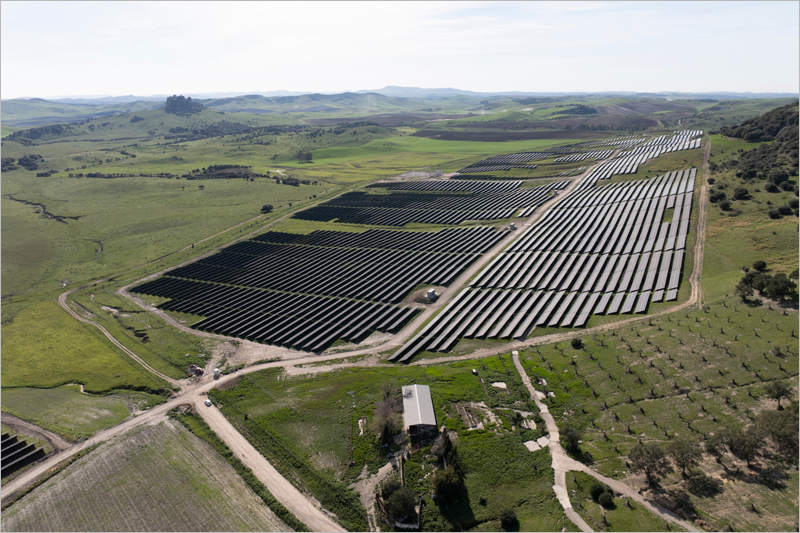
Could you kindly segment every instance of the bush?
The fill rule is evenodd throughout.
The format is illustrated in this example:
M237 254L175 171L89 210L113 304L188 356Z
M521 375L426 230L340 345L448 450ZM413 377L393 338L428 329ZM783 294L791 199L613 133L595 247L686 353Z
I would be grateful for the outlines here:
M780 190L774 183L770 182L771 183L767 183L764 187L765 192L776 193L774 192L779 192Z
M725 199L721 201L720 201L719 205L721 209L721 210L726 211L730 210L732 206L731 200Z
M437 471L433 477L433 483L434 491L438 498L440 497L446 499L458 495L463 481L461 479L453 467L448 466L447 468Z
M748 189L740 187L739 188L735 188L733 198L736 200L745 200L749 198L749 193Z
M614 505L614 495L609 492L603 492L598 498L598 503L604 507L609 508Z
M715 178L711 177L710 176L707 180L707 183L711 185L712 185L716 182Z
M764 260L760 260L753 263L753 269L754 269L760 272L764 272L767 268L767 264Z
M790 216L792 213L792 208L787 205L779 206L778 210L780 214L786 216Z
M575 338L571 340L571 344L572 348L576 349L582 349L583 345L582 340L578 338Z
M606 492L606 487L602 484L598 482L594 482L589 490L591 496L594 501L599 501L600 496Z
M789 192L790 191L794 191L795 189L794 185L788 181L784 181L779 186L781 190Z
M773 219L778 219L782 218L782 216L778 209L771 209L768 213L770 218Z
M397 520L402 520L413 514L416 501L415 494L405 487L401 487L392 494L385 503L385 507L388 514Z

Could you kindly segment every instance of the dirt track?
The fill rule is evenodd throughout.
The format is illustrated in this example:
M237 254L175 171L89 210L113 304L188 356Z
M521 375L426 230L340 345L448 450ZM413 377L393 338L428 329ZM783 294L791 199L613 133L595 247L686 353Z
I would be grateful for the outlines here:
M47 441L53 449L53 452L56 453L69 448L71 444L56 434L31 423L20 419L4 412L1 417L2 423L10 427L15 431L27 437L31 437Z

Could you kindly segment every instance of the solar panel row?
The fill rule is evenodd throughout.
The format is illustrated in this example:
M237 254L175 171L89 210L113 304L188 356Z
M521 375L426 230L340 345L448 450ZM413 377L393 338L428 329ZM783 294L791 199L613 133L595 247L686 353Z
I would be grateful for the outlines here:
M442 351L454 346L459 338L454 336L488 338L518 338L526 336L533 327L584 327L592 314L645 313L650 301L672 300L677 298L692 200L696 168L666 174L653 179L627 182L575 192L554 207L511 246L492 261L458 297L469 312L448 308L392 357L396 360L407 360L423 350ZM670 203L675 206L671 217L667 210Z

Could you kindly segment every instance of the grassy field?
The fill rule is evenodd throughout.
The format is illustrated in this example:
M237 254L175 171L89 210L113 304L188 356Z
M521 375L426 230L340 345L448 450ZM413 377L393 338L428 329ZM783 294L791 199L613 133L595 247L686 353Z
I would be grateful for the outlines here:
M465 472L466 496L444 508L430 504L423 508L424 530L452 530L458 527L497 530L499 513L506 508L515 509L523 530L552 530L563 525L573 528L551 495L553 476L546 451L531 454L522 443L542 436L541 419L536 430L523 429L511 430L510 418L511 408L533 413L535 409L508 355L502 357L425 367L387 368L353 368L301 378L290 378L274 370L245 375L235 386L222 391L211 391L210 397L234 423L244 428L245 435L291 480L296 472L304 486L324 503L326 496L322 482L312 478L321 477L332 485L355 481L365 464L372 473L387 461L371 428L375 401L381 398L381 383L394 383L397 387L412 383L430 385L437 422L458 434L459 456ZM424 446L420 452L415 452L404 468L406 484L418 494L431 491L431 464ZM484 422L485 429L469 430L456 408L473 402L486 405L473 411ZM366 417L364 434L360 436L358 420ZM490 385L501 381L505 383L508 392ZM483 381L472 374L472 367L477 369Z
M146 371L138 364L122 353L95 328L78 323L54 302L44 301L24 310L14 319L13 323L3 326L2 345L3 354L2 385L5 393L8 389L22 387L50 388L69 383L81 383L88 392L102 392L122 388L145 390L158 392L167 384Z
M591 493L591 488L596 484L608 491L612 489L585 473L573 471L566 474L567 488L572 506L595 531L630 531L634 532L657 531L666 531L669 527L666 521L655 516L640 504L627 497L617 496L612 504L605 508L594 500Z
M171 531L288 531L287 526L276 517L242 481L228 464L210 446L191 434L175 422L167 421L158 425L140 428L78 460L2 513L2 526L5 531L137 531L148 530Z
M20 388L3 391L2 405L3 411L29 421L61 435L65 440L72 441L89 438L98 431L111 427L129 418L134 414L165 401L163 397L137 392L118 392L103 396L96 396L81 393L79 386L72 385L49 389Z

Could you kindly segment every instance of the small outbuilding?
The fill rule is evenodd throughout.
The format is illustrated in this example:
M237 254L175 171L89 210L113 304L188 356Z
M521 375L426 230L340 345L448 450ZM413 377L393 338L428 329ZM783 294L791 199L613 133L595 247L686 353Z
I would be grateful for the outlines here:
M429 388L427 385L414 385L402 386L404 414L404 425L410 436L416 436L437 431L435 416Z

